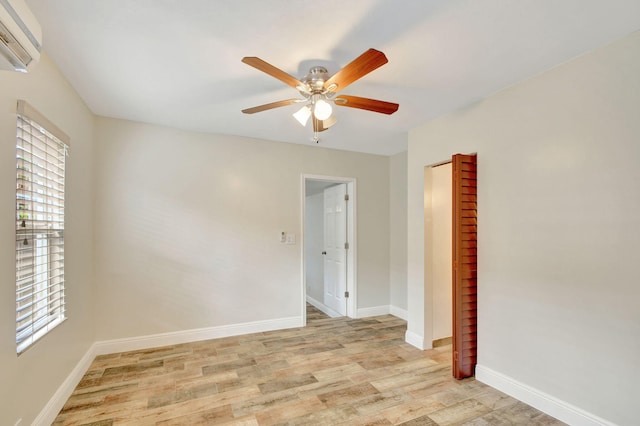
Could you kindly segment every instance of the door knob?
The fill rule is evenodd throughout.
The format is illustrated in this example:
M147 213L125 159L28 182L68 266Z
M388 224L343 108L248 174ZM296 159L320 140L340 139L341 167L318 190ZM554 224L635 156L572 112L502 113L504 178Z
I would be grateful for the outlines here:
M324 251L320 254L325 255L328 253L325 251Z

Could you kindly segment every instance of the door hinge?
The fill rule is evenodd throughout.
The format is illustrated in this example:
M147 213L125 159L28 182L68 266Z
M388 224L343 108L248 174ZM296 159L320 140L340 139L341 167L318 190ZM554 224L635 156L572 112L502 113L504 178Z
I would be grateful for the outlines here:
M350 243L346 242L345 241L344 248L348 250L349 248L349 244Z
M345 291L344 296L345 298L349 298L349 292L347 291Z
M454 270L457 269L458 266L457 261L453 261L453 268Z
M344 199L345 201L349 201L349 194L345 194Z

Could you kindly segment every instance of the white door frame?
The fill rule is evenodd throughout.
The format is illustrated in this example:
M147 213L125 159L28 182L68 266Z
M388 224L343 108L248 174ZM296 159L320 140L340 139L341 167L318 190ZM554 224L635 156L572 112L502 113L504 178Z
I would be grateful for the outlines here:
M346 317L357 318L357 248L356 227L357 209L356 178L331 176L308 174L301 174L301 218L302 226L300 244L301 261L302 309L302 315L303 325L306 325L306 270L304 250L305 244L305 237L304 232L305 228L306 206L306 181L308 180L344 183L347 185L347 193L349 196L347 220L348 231L349 247L347 254L347 273L346 288L349 293L346 306Z

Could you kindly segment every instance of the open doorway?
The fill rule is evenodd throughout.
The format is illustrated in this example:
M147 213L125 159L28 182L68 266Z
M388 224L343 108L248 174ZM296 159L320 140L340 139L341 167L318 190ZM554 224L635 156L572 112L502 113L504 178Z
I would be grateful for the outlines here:
M474 375L477 352L477 176L476 155L455 154L452 160L425 168L424 177L424 218L425 288L432 290L432 304L431 333L433 337L432 346L452 344L453 376L459 379Z
M452 180L452 163L450 161L425 168L424 184L425 194L425 279L427 286L433 289L433 336L432 347L437 347L452 344L453 319L452 290L452 221L453 203Z
M356 257L355 231L356 227L356 194L355 179L351 178L311 175L302 175L302 217L303 221L302 244L302 257L303 317L306 323L306 309L308 303L331 317L346 316L355 318L357 294L355 261Z

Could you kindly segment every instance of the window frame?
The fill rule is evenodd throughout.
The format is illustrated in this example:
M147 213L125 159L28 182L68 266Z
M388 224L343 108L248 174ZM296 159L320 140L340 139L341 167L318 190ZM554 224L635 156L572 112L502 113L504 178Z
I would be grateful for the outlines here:
M66 320L65 286L64 231L66 160L69 147L69 137L45 117L23 100L19 100L17 106L16 133L16 231L15 235L16 253L16 352L18 356L31 347L44 336Z

